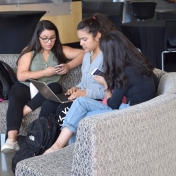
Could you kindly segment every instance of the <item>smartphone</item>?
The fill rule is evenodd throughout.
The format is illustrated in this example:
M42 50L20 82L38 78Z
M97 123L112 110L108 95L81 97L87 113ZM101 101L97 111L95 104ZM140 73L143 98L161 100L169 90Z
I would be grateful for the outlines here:
M91 72L91 75L96 75L103 76L105 74L103 72L96 68Z
M62 65L57 65L53 67L58 68L60 68L58 69L62 68Z

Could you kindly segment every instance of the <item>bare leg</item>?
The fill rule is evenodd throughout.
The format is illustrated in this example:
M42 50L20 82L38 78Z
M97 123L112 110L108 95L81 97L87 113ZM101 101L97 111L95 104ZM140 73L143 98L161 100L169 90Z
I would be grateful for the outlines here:
M14 143L15 142L17 141L17 139L18 131L16 130L12 130L8 132L8 139L12 139Z
M8 132L8 139L12 139L14 143L15 142L17 141L17 139L18 131L16 130L12 130ZM32 111L29 107L25 105L23 109L23 116L27 115L28 113Z
M58 150L64 147L65 147L65 146L68 142L70 138L73 134L73 132L69 130L69 129L65 127L66 128L63 128L58 138L54 144L47 150L46 150L44 154L47 154Z
M23 109L23 117L27 115L28 113L32 112L32 111L26 104Z

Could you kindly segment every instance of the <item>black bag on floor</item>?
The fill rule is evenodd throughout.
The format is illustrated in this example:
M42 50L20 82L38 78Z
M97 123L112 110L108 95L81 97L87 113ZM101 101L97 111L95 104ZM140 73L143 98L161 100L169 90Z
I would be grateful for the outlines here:
M10 89L14 83L17 79L15 74L11 67L6 63L2 61L0 61L0 97L4 99L8 99L8 94Z
M16 164L20 161L31 157L43 154L46 150L52 146L52 145L56 140L60 133L60 127L58 122L58 118L55 115L51 114L50 116L44 117L40 117L32 122L29 126L27 130L27 135L24 143L20 146L20 150L16 152L13 158L12 159L12 171L15 173Z

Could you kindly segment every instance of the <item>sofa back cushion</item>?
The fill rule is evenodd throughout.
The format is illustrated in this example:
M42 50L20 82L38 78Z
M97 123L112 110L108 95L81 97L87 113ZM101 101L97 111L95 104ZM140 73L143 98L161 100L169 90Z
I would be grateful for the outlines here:
M19 54L0 54L0 60L4 61L5 62L10 66L11 66L11 67L14 71L16 74L17 68L16 61L17 61Z
M81 71L81 66L77 66L79 67L74 68L71 70L66 74L61 77L60 81L59 81L62 86L63 90L63 92L66 92L69 88L74 87L81 81L82 74Z

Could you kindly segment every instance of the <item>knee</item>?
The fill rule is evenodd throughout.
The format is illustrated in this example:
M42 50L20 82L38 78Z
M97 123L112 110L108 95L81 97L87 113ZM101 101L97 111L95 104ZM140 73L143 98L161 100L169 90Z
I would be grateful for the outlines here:
M79 97L77 98L76 98L75 102L76 102L80 103L84 101L85 97Z
M23 101L24 100L25 101L29 99L30 99L30 91L25 89L23 89L24 91L16 89L17 90L13 90L9 92L9 97L8 95L9 100L14 101Z
M9 94L11 95L8 97L10 103L15 104L15 105L18 104L26 104L26 102L31 98L26 95L13 94Z
M57 107L56 111L56 115L61 115L59 114L63 111L68 111L69 110L69 106L68 108L65 104L61 104Z
M87 103L87 102L89 98L85 97L78 97L78 99L77 97L75 101L74 99L75 103L82 105L81 104Z
M62 88L60 84L58 83L52 83L48 85L49 87L53 92L57 94L62 93Z
M59 116L59 115L63 116L63 114L66 115L70 108L72 103L71 102L69 103L64 103L59 105L56 110L56 115Z
M46 109L50 107L53 102L49 100L45 100L42 104L42 108L46 108Z

